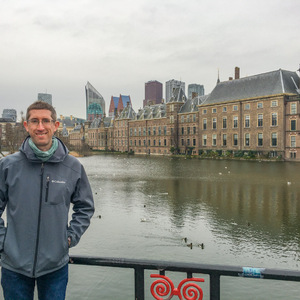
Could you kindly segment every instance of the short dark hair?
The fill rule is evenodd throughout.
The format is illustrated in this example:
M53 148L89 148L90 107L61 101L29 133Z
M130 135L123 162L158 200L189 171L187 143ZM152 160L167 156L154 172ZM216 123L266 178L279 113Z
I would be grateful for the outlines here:
M57 117L56 111L55 110L53 106L46 102L42 101L36 101L27 108L26 116L26 120L28 120L30 115L30 111L33 110L40 110L45 109L50 111L51 112L51 116L54 121L56 121Z

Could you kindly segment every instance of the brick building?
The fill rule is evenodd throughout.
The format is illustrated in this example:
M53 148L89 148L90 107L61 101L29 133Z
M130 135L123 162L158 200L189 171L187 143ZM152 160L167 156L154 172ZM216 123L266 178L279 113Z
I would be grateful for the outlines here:
M242 152L246 153L253 152L257 154L272 157L282 157L287 160L300 160L300 114L299 77L296 72L279 70L242 78L238 75L240 71L236 69L235 79L218 83L210 94L192 99L187 99L181 87L173 89L169 102L155 105L147 106L135 113L130 104L110 123L111 136L107 136L108 149L126 152L132 151L137 154L148 154L167 155L175 152L199 155L213 151L221 154Z

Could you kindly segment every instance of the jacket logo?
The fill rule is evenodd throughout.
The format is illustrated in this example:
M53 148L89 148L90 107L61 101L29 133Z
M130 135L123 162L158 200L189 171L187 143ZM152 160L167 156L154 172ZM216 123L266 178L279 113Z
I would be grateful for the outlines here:
M67 183L64 181L54 180L50 181L53 183L58 183L63 184Z

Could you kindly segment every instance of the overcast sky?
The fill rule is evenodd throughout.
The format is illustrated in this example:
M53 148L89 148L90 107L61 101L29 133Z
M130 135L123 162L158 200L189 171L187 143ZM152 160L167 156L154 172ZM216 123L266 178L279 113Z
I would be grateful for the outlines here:
M15 108L18 114L37 99L37 94L46 92L52 94L53 104L59 114L85 117L85 86L88 80L101 93L106 102L107 113L111 96L130 95L135 111L141 107L144 97L145 81L158 80L165 86L165 82L171 79L181 80L186 83L186 94L188 84L194 83L203 84L207 95L216 84L219 69L221 82L234 75L235 66L241 67L241 77L249 76L279 69L295 71L299 68L300 59L299 18L300 0L129 0L0 0L0 117L4 108Z

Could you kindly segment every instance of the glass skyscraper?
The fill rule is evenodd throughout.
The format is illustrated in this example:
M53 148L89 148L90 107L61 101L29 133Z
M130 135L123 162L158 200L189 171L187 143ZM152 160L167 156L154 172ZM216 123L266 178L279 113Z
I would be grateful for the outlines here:
M105 101L101 94L88 82L87 83L85 87L86 97L86 118L88 121L92 121L96 118L103 118L105 111Z

